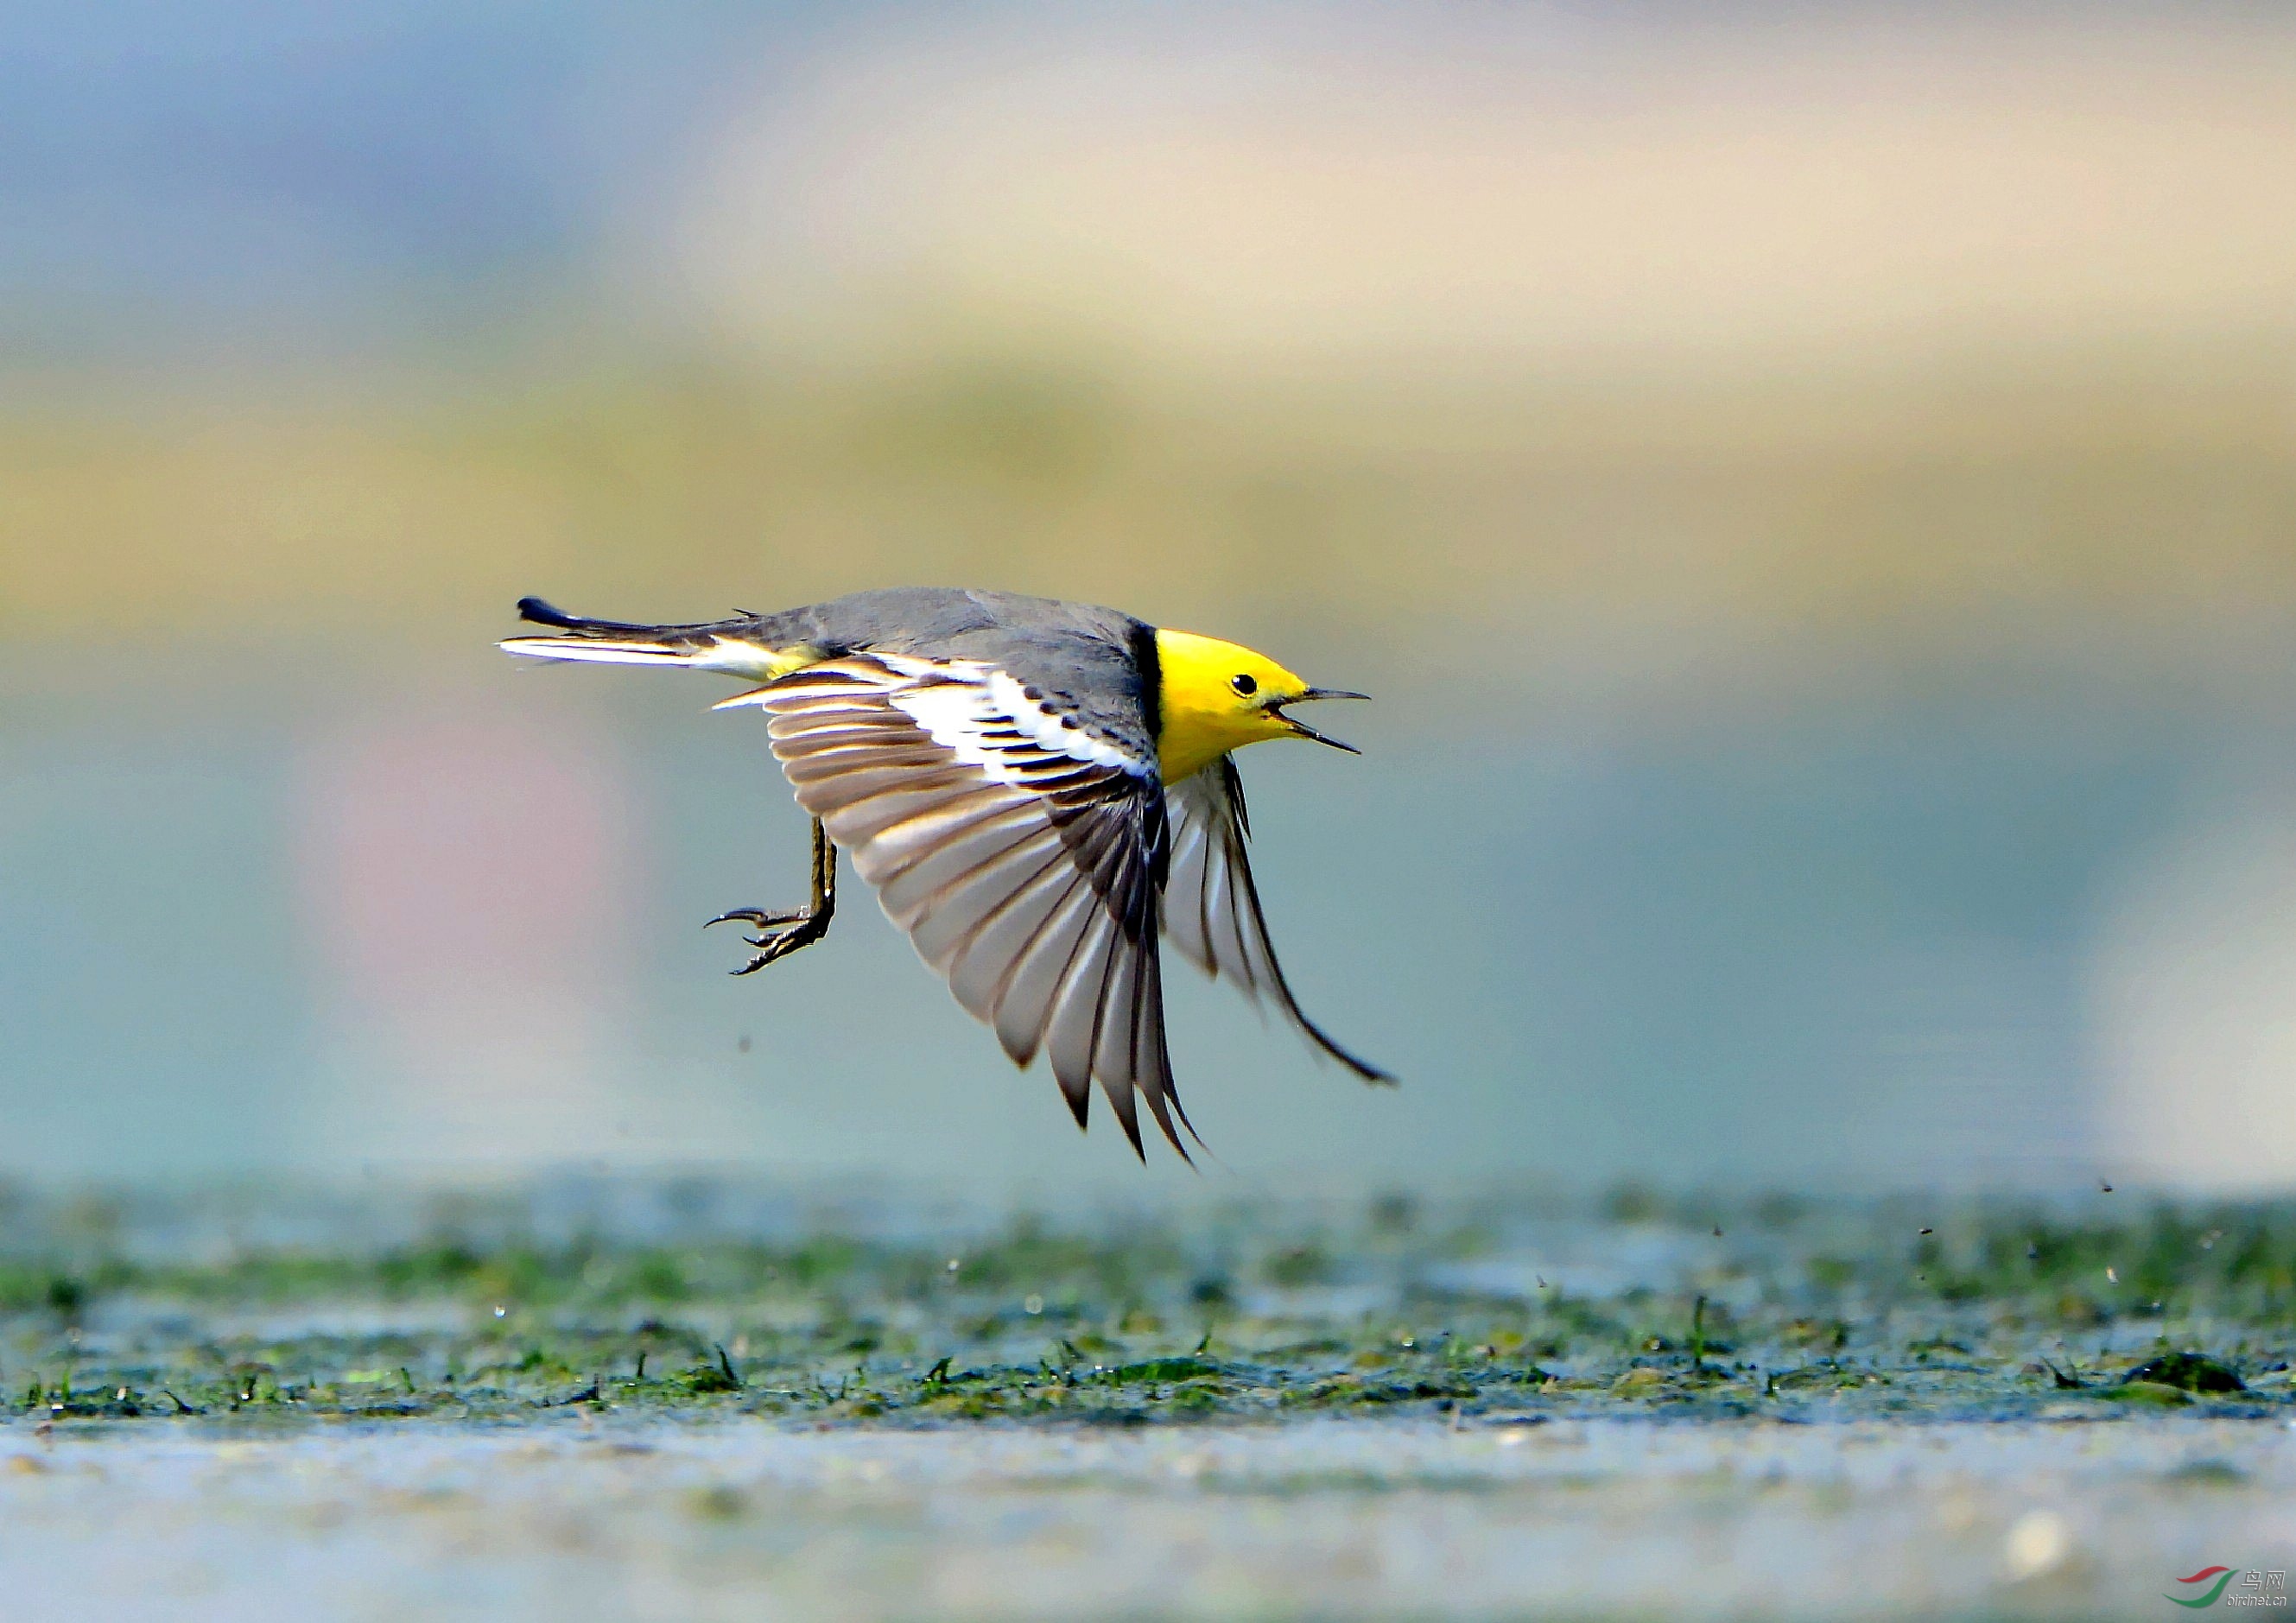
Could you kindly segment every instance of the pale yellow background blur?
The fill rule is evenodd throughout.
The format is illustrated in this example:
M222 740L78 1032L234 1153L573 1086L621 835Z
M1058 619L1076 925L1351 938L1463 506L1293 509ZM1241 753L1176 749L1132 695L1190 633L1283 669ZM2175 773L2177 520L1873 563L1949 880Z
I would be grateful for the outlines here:
M1177 996L1184 1086L1236 1176L1546 1175L1823 1181L2124 1176L2248 1185L2296 1171L2296 25L2264 8L1527 12L798 10L662 20L632 9L283 21L258 6L203 5L153 38L86 22L12 21L29 182L0 202L8 357L0 387L0 1118L6 1173L141 1174L234 1166L693 1158L1010 1179L1056 1164L1124 1177L1111 1138L1078 1147L1044 1078L1014 1078L873 916L765 985L717 980L734 948L691 936L701 916L790 889L802 853L754 731L700 711L718 691L630 673L512 672L487 648L524 592L618 618L701 618L898 582L958 582L1089 598L1264 645L1327 682L1374 689L1365 763L1250 758L1279 944L1333 1022L1406 1074L1400 1095L1365 1095L1207 993Z

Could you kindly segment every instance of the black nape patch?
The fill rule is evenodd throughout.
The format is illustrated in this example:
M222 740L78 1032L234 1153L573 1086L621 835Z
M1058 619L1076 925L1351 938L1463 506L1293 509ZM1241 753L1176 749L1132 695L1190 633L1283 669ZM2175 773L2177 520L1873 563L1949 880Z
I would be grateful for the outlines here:
M1130 638L1130 652L1140 676L1143 713L1152 743L1160 741L1162 717L1160 662L1155 627L1136 621Z

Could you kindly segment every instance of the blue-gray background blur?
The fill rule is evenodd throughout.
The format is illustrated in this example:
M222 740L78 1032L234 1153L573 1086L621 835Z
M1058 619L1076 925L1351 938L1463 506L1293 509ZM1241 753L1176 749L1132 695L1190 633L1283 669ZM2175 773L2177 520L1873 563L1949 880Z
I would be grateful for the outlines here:
M1544 1176L1840 1184L2132 1178L2257 1185L2296 1172L2296 21L2284 8L2205 5L1324 8L195 3L0 12L0 1174L37 1179L697 1161L954 1181L1141 1180L1106 1126L1079 1143L1046 1078L1014 1075L868 907L823 947L749 981L710 913L797 899L803 836L750 715L709 716L709 680L512 666L490 649L522 592L620 618L699 618L913 580L1081 595L1250 643L1379 701L1331 718L1366 757L1270 746L1246 758L1276 935L1308 1005L1407 1083L1365 1091L1214 989L1177 982L1172 1015L1187 1098L1231 1179Z

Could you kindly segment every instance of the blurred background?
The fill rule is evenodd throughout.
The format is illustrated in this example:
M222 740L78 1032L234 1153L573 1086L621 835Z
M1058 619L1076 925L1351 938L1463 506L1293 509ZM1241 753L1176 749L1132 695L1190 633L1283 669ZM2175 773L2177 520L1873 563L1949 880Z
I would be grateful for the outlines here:
M828 945L747 980L718 910L799 899L804 833L751 714L709 715L718 684L622 670L516 668L492 649L524 592L614 618L694 619L898 583L971 584L1092 599L1266 648L1316 680L1377 693L1334 724L1366 757L1269 747L1245 758L1275 936L1308 1008L1406 1081L1366 1091L1220 991L1176 978L1172 1017L1184 1088L1226 1181L1580 1179L1826 1186L2144 1180L2245 1188L2296 1176L2296 15L2234 4L1316 7L198 3L0 11L0 1176L37 1181L706 1164L940 1183L1187 1182L1168 1156L1139 1173L1105 1119L1080 1143L1047 1077L1013 1073L871 906L850 906Z

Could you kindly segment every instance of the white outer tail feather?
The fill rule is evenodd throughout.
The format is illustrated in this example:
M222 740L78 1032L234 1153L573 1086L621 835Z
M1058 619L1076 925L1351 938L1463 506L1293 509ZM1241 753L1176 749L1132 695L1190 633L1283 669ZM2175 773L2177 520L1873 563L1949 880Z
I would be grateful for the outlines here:
M517 656L555 661L676 667L732 675L754 679L769 679L783 668L766 649L718 637L705 644L676 646L658 643L571 636L527 636L504 640L498 644L505 652Z

